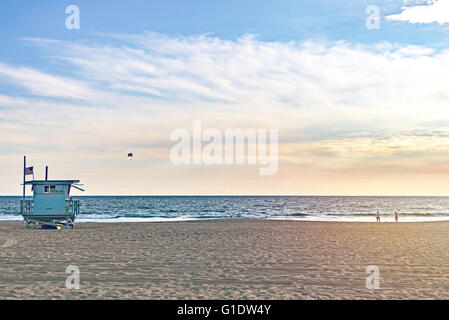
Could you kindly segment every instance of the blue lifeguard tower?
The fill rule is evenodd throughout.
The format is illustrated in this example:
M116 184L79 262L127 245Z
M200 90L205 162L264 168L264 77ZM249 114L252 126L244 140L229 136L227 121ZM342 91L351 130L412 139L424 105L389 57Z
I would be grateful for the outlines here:
M79 212L80 208L80 200L73 200L70 196L70 192L72 188L85 191L78 186L79 180L48 180L48 166L46 170L45 180L34 180L34 176L33 167L26 168L26 157L24 160L24 172L23 199L20 204L20 210L26 224L26 228L50 227L51 228L64 228L73 227L75 219ZM25 185L31 185L33 193L33 200L25 200ZM29 174L33 174L33 180L29 181L25 181L25 176Z

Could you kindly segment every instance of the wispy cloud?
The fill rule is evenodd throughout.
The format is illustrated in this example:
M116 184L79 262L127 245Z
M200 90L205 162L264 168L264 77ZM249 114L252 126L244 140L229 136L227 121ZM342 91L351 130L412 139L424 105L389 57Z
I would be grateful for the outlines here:
M449 0L428 0L426 1L419 1L425 4L403 7L401 12L397 14L390 15L386 17L387 20L407 22L413 24L424 24L433 23L444 24L449 23Z
M393 168L405 158L417 155L414 169L421 165L420 170L444 161L443 153L448 147L447 139L440 134L449 127L448 92L449 51L417 46L401 46L385 43L370 47L342 42L265 42L252 35L246 35L234 40L225 40L208 35L171 37L155 33L135 35L117 34L100 36L96 41L73 42L41 39L26 39L32 45L37 46L64 69L64 74L51 74L35 67L0 64L0 76L3 81L27 90L28 95L14 96L2 89L0 96L0 145L2 154L19 154L24 150L63 160L67 165L84 170L92 192L105 193L105 181L117 170L128 170L121 162L129 151L137 155L131 175L122 179L129 193L183 193L190 187L207 185L212 176L219 177L224 189L210 184L209 193L219 193L227 188L235 189L236 180L253 181L250 171L234 167L202 168L210 174L208 180L198 179L198 168L187 167L174 169L169 160L169 132L176 128L190 128L192 120L201 119L204 127L225 128L280 128L280 175L272 178L280 185L288 179L299 180L306 167L321 172L341 170L341 175L373 167L373 162ZM160 189L149 189L144 185L134 185L135 174L147 174L158 181L178 181L176 174L186 177L184 188L163 183ZM415 131L417 127L427 134L424 139ZM248 190L248 185L242 184L242 190Z
M330 43L311 41L300 43L263 42L250 35L244 36L234 41L224 40L210 36L170 37L154 33L138 35L110 35L101 41L111 40L107 45L73 43L43 40L43 45L52 53L52 57L68 63L67 70L76 70L74 77L102 92L103 105L114 106L124 102L120 99L132 99L141 98L139 105L167 104L174 107L204 110L214 114L236 109L242 114L264 110L267 106L276 111L269 119L288 110L308 119L315 117L327 118L327 111L354 111L352 116L345 115L346 123L364 118L371 121L375 117L383 117L385 121L405 122L422 120L423 104L441 112L447 97L446 70L449 55L447 51L436 52L432 48L416 46L398 46L383 44L373 47L352 45L344 42ZM426 118L431 117L427 112Z
M39 96L68 98L85 99L93 97L93 92L83 83L76 80L50 75L31 68L23 67L15 67L6 65L0 63L0 77L3 77L15 84L28 90L33 94Z

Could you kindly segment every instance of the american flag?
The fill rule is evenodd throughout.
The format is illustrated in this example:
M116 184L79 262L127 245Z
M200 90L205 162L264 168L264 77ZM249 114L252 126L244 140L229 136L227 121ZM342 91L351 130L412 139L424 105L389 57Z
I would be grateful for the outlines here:
M25 175L30 175L34 174L33 169L33 167L26 167L25 170Z

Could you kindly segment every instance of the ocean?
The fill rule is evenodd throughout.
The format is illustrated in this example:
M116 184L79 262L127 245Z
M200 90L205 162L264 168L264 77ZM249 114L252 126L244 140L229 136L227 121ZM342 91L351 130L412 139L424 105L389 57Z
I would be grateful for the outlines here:
M139 222L146 221L151 222L241 218L322 221L375 221L376 210L380 212L382 221L394 221L394 210L399 211L399 221L430 221L449 220L449 197L423 197L343 196L84 196L72 198L82 200L81 213L78 217L77 222ZM22 220L19 211L19 201L22 197L2 196L0 200L0 220Z

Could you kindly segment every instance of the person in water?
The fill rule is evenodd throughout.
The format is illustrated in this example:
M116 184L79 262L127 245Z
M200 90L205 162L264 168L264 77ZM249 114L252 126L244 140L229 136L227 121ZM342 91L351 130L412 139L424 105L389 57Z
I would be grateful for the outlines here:
M376 222L380 222L380 216L379 212L377 212L376 217Z
M395 222L398 222L398 213L399 212L395 211Z

